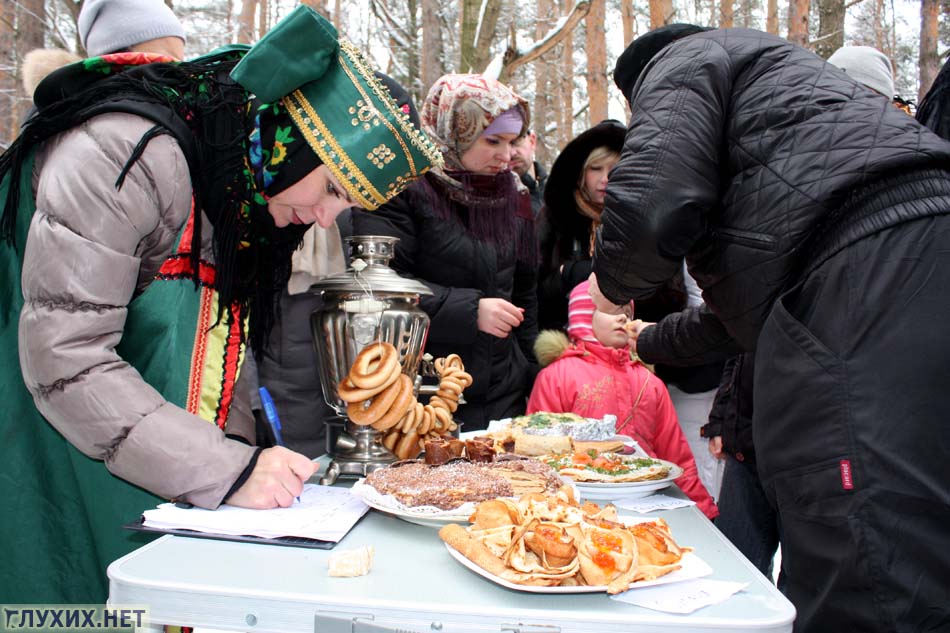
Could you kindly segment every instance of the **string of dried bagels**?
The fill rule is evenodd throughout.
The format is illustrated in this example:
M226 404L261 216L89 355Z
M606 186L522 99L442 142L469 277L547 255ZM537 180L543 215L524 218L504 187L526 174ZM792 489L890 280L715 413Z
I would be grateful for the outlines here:
M425 440L449 435L458 427L453 418L461 394L472 382L472 376L465 371L460 357L456 354L434 360L434 366L440 378L439 388L425 406L415 399L412 379L403 373L398 351L391 343L377 342L366 346L357 356L347 376L341 382L338 389L339 396L347 405L347 415L356 425L368 425L384 433L382 444L402 460L414 457L421 451Z

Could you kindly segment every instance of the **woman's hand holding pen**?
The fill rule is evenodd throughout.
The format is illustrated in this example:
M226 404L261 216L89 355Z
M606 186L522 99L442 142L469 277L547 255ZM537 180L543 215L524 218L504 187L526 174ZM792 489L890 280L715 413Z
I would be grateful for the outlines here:
M317 470L317 464L305 456L280 446L275 446L262 451L252 472L247 481L227 499L227 504L256 509L265 509L279 507L289 507L302 492L304 484Z

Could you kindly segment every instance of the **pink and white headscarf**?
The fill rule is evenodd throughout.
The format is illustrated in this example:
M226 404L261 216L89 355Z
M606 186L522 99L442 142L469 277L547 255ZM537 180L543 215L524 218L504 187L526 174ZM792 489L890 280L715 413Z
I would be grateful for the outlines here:
M446 74L436 81L430 89L421 109L420 115L424 132L441 148L447 170L461 170L460 157L497 118L515 108L519 109L523 124L521 131L528 129L530 122L528 103L509 87L494 79L478 74Z
M582 340L588 342L597 342L592 329L592 319L595 306L589 292L590 282L585 280L576 286L569 295L567 332L572 341Z
M592 322L595 306L590 294L590 282L586 280L576 286L569 295L567 332L572 342L579 340L598 343L592 328ZM630 300L631 311L634 306L634 301Z

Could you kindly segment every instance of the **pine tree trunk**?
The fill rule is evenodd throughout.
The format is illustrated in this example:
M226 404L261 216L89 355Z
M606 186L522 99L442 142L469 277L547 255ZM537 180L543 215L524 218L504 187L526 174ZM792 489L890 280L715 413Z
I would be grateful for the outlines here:
M635 22L634 5L633 0L621 0L621 11L624 42L624 46L628 46L634 38L634 28Z
M675 12L673 7L672 0L649 0L649 5L651 30L667 24L675 22L674 18Z
M719 22L718 26L721 28L732 28L734 25L734 7L733 0L720 0L720 9Z
M254 42L255 32L255 17L257 6L257 0L242 0L241 11L238 18L238 24L237 43L248 44Z
M920 72L919 83L918 102L926 95L939 71L940 60L938 54L939 33L938 28L939 0L921 0L921 19L919 65Z
M873 14L874 36L874 47L887 54L888 45L887 44L887 34L886 27L884 23L886 10L885 4L885 0L874 0Z
M30 96L26 92L21 79L22 67L22 60L28 51L43 47L46 29L44 0L22 0L12 4L15 8L15 67L17 71L14 77L12 106L10 110L10 139L18 134L19 127L24 115L28 110L31 104Z
M269 28L268 23L269 23L268 6L268 0L258 0L258 29L257 40L263 37Z
M443 66L444 52L442 26L439 16L441 9L439 0L422 0L422 57L421 74L422 86L421 95L425 95L438 78L445 74L445 70Z
M814 49L819 56L826 59L839 48L844 45L845 11L845 0L819 0L819 28L818 37Z
M17 78L13 71L16 67L15 48L15 5L10 2L0 2L0 112L7 113L0 117L0 147L4 148L15 138L19 123L13 115L16 96L16 88Z
M563 39L558 90L560 103L558 110L558 150L562 149L573 137L573 101L574 69L573 54L574 50L572 33ZM571 5L570 0L562 0L562 13L566 14Z
M778 6L778 0L767 0L767 7L766 30L769 33L778 35L779 31Z
M328 6L328 0L301 0L301 3L311 7L326 19L330 20L331 18ZM339 1L337 0L337 6L339 5ZM333 24L336 24L335 20Z
M809 39L809 16L810 4L809 0L790 0L789 5L788 28L788 40L798 45L805 46Z
M585 19L585 44L587 60L587 88L589 103L589 122L591 126L607 118L608 105L607 100L607 68L606 35L605 23L606 19L606 0L591 0L590 10Z

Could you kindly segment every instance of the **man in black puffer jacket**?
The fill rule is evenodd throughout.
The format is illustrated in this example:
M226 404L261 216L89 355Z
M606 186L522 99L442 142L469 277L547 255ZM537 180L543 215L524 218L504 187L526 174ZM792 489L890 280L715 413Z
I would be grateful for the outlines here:
M767 495L781 517L788 595L798 609L796 631L909 631L950 629L950 605L946 600L946 578L950 563L950 448L944 430L950 399L945 377L950 361L950 330L944 326L950 295L950 146L889 103L808 51L772 35L745 29L712 30L673 24L639 37L618 61L615 77L633 112L621 160L612 172L594 261L595 299L600 310L648 296L674 273L684 257L722 331L755 355L753 431L760 475Z

